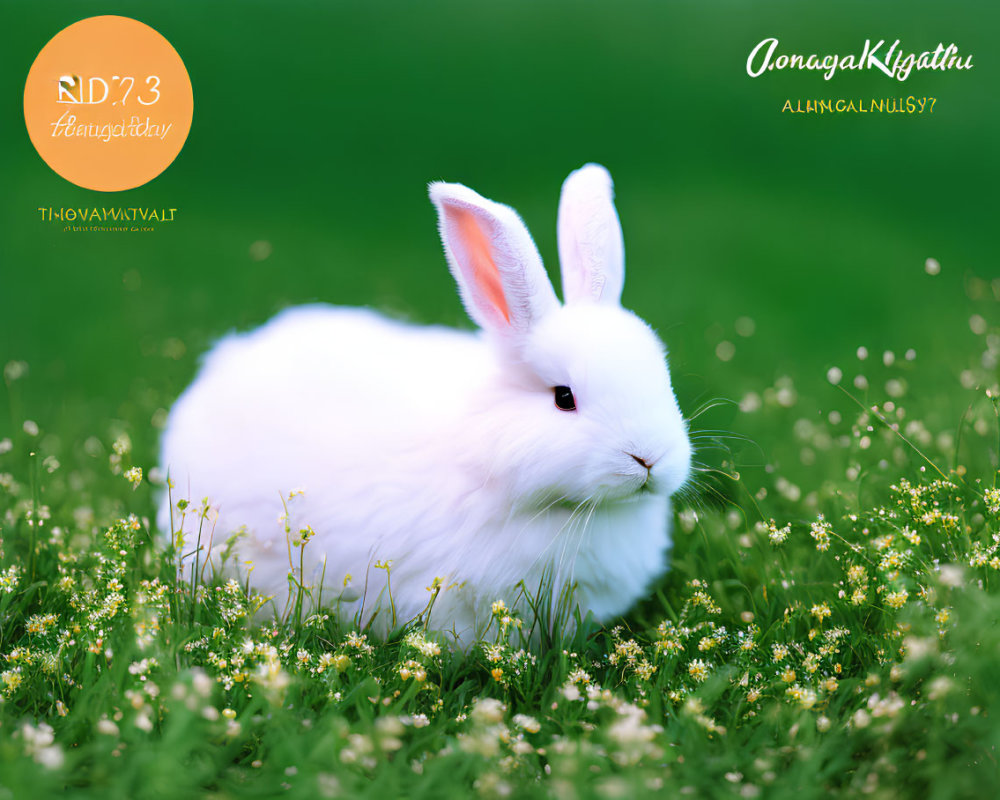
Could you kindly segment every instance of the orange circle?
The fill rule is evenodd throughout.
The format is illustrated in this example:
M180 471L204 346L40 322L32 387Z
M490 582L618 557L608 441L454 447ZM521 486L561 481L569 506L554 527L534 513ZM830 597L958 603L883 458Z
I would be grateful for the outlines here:
M42 159L60 176L81 187L102 191L119 191L139 187L161 174L180 153L190 129L193 113L193 94L189 76L181 59L169 42L152 28L131 18L107 15L84 19L62 30L45 45L33 63L25 84L24 109L28 135Z

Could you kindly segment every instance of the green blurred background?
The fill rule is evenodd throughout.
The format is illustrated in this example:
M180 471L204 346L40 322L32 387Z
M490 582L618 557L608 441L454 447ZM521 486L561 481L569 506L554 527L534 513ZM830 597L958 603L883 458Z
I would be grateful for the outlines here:
M9 2L0 36L0 358L28 361L31 373L1 400L0 435L19 435L22 417L36 419L45 435L77 442L117 425L133 432L139 464L155 464L155 424L195 372L198 356L225 331L257 325L285 305L313 300L378 306L423 322L467 325L439 245L425 185L435 179L459 181L520 210L555 275L555 215L560 183L567 173L588 160L604 163L614 175L627 249L626 303L657 328L669 346L677 392L687 413L714 396L736 401L786 375L821 408L837 393L824 380L830 365L848 366L859 344L878 354L915 348L927 389L956 379L961 366L952 354L974 347L968 306L1000 272L996 258L998 143L997 7L987 3L571 2ZM194 87L195 115L187 145L169 170L145 187L111 196L79 189L48 170L24 132L23 85L34 56L55 33L78 19L108 13L135 17L161 32L184 58ZM744 67L752 46L769 35L780 38L783 52L857 53L867 38L901 39L904 49L918 51L954 41L976 64L971 72L915 73L903 84L872 71L836 75L775 73L751 80ZM64 233L60 224L40 222L36 207L109 205L177 207L177 220L146 234ZM793 115L779 113L785 99L903 97L937 96L934 115ZM731 406L701 424L753 435L767 458L781 431L760 432ZM733 329L742 316L754 321L751 337ZM721 341L736 345L730 360L716 356ZM941 275L925 274L926 258L940 261Z

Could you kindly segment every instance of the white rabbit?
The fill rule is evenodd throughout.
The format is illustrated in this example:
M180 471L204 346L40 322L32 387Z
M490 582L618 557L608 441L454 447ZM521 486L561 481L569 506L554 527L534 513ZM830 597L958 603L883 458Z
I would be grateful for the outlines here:
M430 184L447 260L477 333L405 324L366 310L315 305L286 309L256 331L225 336L208 355L199 374L170 412L162 444L162 465L172 478L174 510L165 498L158 517L161 530L184 527L187 552L194 550L202 524L200 561L205 562L211 531L213 564L230 532L246 527L237 544L237 567L262 594L273 596L280 611L289 597L289 536L309 526L316 534L305 546L302 581L324 602L337 600L344 618L358 614L384 632L391 624L390 603L398 623L414 618L427 606L434 578L444 582L430 615L430 627L452 632L465 647L488 626L493 601L518 604L518 582L536 590L547 577L556 597L571 584L581 611L603 621L628 609L666 568L671 496L689 477L692 448L672 389L662 343L646 324L619 305L624 277L623 239L607 170L592 163L572 173L563 184L558 217L558 241L565 304L560 306L529 232L516 212L458 184ZM197 506L206 496L218 520L177 511L179 496ZM389 577L375 563L391 562Z

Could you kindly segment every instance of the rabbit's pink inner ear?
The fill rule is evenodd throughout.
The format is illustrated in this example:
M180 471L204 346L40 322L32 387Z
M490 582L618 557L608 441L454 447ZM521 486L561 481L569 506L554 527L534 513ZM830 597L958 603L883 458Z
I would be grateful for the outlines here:
M451 208L449 212L455 223L458 235L457 240L465 252L459 256L458 261L470 282L473 293L501 314L506 322L510 323L509 309L502 285L500 273L494 259L491 244L479 221L473 212L465 209Z

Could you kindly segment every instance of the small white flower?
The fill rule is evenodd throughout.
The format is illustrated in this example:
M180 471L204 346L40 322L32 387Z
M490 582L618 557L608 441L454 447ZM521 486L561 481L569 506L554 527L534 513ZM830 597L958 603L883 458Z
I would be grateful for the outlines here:
M514 723L529 733L537 733L540 729L540 723L531 716L523 714L516 714L513 718Z
M479 698L473 707L471 714L473 721L480 724L495 724L503 721L504 706L500 701L494 698Z

